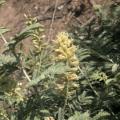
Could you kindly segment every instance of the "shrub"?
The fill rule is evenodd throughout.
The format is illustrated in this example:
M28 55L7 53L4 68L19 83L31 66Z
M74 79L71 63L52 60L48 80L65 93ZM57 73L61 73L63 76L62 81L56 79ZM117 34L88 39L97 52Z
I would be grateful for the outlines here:
M103 7L95 8L97 14L96 21L89 24L80 29L80 27L72 29L71 35L66 32L58 33L56 40L50 41L46 41L46 37L44 34L44 27L38 23L36 18L27 17L26 28L16 35L8 40L9 42L6 41L3 34L9 30L4 28L0 28L0 34L5 43L5 47L3 53L0 54L0 116L1 120L111 120L119 120L120 116L119 105L120 107L120 102L119 95L120 91L119 82L119 48L120 28L119 30L120 22L119 18L120 14L120 8L118 4L112 4L106 8ZM32 45L33 45L28 54L24 53L22 46L21 41L29 37L32 41Z

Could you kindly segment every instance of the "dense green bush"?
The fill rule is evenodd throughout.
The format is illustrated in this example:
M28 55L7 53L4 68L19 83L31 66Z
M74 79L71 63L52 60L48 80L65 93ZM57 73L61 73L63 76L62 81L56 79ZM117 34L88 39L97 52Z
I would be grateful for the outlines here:
M91 114L92 115L93 115L102 109L110 114L110 120L119 120L120 118L120 109L119 111L120 104L119 93L120 95L119 79L120 71L119 67L120 59L120 40L119 42L120 36L120 6L117 4L112 4L109 6L105 6L98 9L97 8L96 14L97 12L97 18L88 25L83 28L79 27L74 28L76 32L73 32L73 35L76 40L76 44L79 45L79 49L78 54L79 56L81 69L80 80L81 87L80 88L81 92L86 93L86 97L91 95L92 99L92 107L87 105L84 109L84 105L82 110L90 110Z

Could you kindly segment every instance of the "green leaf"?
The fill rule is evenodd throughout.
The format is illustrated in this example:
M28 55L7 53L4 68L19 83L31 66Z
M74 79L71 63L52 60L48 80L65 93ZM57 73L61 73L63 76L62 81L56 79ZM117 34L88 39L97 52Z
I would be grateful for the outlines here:
M46 78L51 78L49 77L53 78L53 76L61 74L63 74L67 71L69 67L67 65L66 67L64 63L57 63L59 64L52 65L44 70L40 75L35 77L36 78L32 78L34 79L28 83L28 87L29 86L37 85L40 81L45 79ZM37 72L33 73L36 74L36 73Z
M8 48L13 50L14 48L15 50L15 46L21 41L30 36L34 29L35 31L35 29L40 27L42 26L38 23L34 23L36 24L33 24L29 26L28 26L18 34L14 37L12 38L11 39L8 45Z
M10 30L3 27L0 27L0 35L5 33L9 31Z
M92 120L90 117L88 112L80 113L82 112L75 112L75 114L73 116L68 119L69 120Z
M114 64L112 67L112 73L114 73L118 70L119 64Z
M109 116L110 114L107 112L101 110L98 114L93 117L92 120L100 120L104 119L104 118Z
M5 3L5 0L0 0L0 5L1 5Z
M0 54L0 67L6 64L11 64L16 61L15 57L8 55L6 55Z

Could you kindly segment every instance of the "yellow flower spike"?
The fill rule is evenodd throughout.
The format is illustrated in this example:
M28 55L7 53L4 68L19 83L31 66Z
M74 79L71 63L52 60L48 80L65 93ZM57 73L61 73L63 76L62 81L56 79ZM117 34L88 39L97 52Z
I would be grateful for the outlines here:
M36 53L40 53L43 49L44 48L47 46L43 44L46 44L43 39L46 37L43 35L43 31L44 32L42 25L41 28L35 29L31 34L33 46L35 47L35 51ZM31 25L35 23L37 23L37 19L34 17L35 18L27 17L28 22L27 20L27 26Z
M66 62L66 64L70 67L68 71L69 72L66 72L64 77L69 81L73 80L77 80L78 78L77 74L76 73L79 67L79 61L76 56L75 53L77 49L75 45L73 45L73 39L70 38L68 33L64 32L62 32L57 35L57 40L54 42L56 46L55 53L55 55L56 61L65 62Z

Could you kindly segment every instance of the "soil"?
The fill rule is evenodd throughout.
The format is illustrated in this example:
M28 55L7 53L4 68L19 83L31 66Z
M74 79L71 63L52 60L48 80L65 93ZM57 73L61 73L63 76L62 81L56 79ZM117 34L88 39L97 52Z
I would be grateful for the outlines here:
M92 9L93 0L10 0L6 0L6 2L0 9L0 26L10 29L10 30L11 31L6 34L5 35L6 40L9 40L9 38L22 30L25 26L25 19L24 14L34 16L32 17L37 17L39 22L44 25L46 31L45 33L49 40L50 39L54 39L56 34L61 31L66 30L67 30L69 26L73 25L78 24L78 23L82 25L83 24L91 18L94 14L93 7ZM97 4L103 4L104 2L104 0L94 0ZM29 39L24 42L25 46L27 42L27 47L30 46L30 41ZM3 44L2 39L0 39L0 47Z

